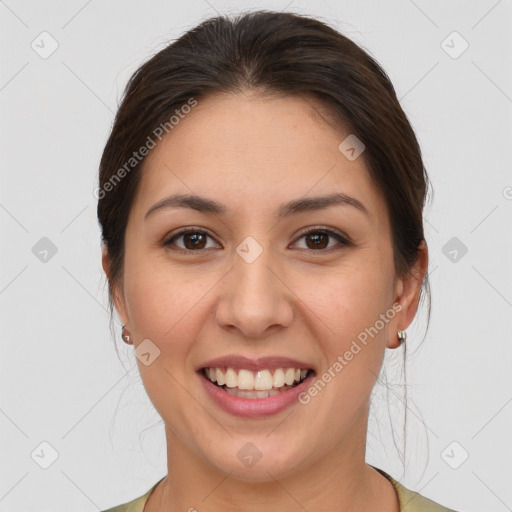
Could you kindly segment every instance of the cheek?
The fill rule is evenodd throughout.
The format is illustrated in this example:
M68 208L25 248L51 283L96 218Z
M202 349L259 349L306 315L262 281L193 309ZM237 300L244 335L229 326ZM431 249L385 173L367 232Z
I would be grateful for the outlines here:
M321 350L325 353L328 366L340 356L350 362L347 368L351 374L359 368L371 368L378 372L384 351L388 323L382 321L380 315L385 315L390 308L389 295L390 278L383 270L379 263L361 266L353 265L321 279L312 280L307 292L305 287L298 295L308 297L304 301L314 315L309 314L315 325L316 337L322 345Z
M191 377L189 359L207 312L205 297L214 283L205 279L193 278L188 274L171 270L166 265L146 264L142 266L132 266L126 273L125 289L134 338L136 345L146 339L151 340L158 348L159 354L148 366L137 358L137 363L144 387L155 408L168 424L173 424L183 413L183 404L190 404L190 397L184 388Z
M389 280L383 271L375 266L370 265L364 267L358 266L345 267L319 279L313 279L308 293L309 299L322 314L322 318L329 324L340 327L352 325L359 326L366 324L369 320L373 322L388 304L389 292Z
M148 264L149 260L146 255L146 260L142 259L140 265L127 266L125 289L129 314L133 324L133 329L136 338L141 340L147 338L153 340L164 350L172 347L173 352L184 350L201 326L200 322L195 321L203 312L204 298L212 287L214 283L213 276L203 278L191 272L181 272L161 263Z

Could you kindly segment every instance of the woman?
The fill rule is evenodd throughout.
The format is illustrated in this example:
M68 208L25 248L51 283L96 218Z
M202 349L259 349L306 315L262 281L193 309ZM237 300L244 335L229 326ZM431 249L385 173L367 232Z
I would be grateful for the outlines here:
M335 30L314 19L293 14L258 11L231 20L223 17L207 20L158 53L138 69L129 82L101 160L97 210L104 244L103 265L109 283L111 312L114 305L123 323L123 340L133 345L146 392L165 423L168 473L143 496L110 511L342 510L392 512L450 510L402 486L387 473L364 462L370 395L382 365L385 350L401 346L427 286L428 252L424 237L422 213L428 181L416 138L385 72L366 52Z

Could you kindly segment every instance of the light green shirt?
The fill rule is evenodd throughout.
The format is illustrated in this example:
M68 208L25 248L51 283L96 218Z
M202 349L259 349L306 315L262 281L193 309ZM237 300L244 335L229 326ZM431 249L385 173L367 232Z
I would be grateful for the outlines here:
M457 512L452 509L447 508L413 491L409 490L381 469L372 466L390 481L393 485L397 492L400 508L400 512ZM144 507L151 493L156 487L165 477L163 477L143 495L127 503L109 509L102 512L143 512Z

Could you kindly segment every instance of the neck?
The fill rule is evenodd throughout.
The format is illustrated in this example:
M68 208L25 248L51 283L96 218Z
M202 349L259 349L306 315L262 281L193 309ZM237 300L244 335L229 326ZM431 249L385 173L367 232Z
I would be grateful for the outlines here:
M265 481L251 482L238 479L220 471L186 447L170 429L166 428L168 475L157 487L146 504L144 512L173 512L179 510L188 511L212 512L221 510L225 512L238 512L242 507L245 512L267 512L274 509L283 512L300 510L358 510L386 512L399 512L398 495L391 483L375 469L365 463L366 429L355 429L335 447L313 460L304 460L283 477L273 478L271 468L266 472L268 476Z

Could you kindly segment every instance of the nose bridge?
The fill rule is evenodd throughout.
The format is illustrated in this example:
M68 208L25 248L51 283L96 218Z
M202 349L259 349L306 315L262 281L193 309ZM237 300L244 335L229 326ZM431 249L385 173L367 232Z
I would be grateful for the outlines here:
M276 275L275 264L272 260L272 251L262 246L252 237L247 237L236 249L235 261L217 310L217 321L224 326L236 326L246 337L257 337L262 335L269 327L277 325L285 326L289 324L293 315L286 287Z
M240 299L248 297L253 299L253 301L262 301L267 305L273 297L273 292L275 276L270 269L272 265L272 258L271 251L268 249L258 251L249 241L241 244L237 249L238 259L233 270L236 275L235 280L236 286L234 291L238 294Z

